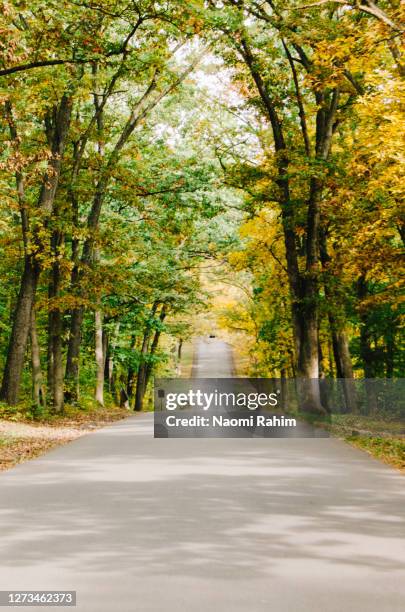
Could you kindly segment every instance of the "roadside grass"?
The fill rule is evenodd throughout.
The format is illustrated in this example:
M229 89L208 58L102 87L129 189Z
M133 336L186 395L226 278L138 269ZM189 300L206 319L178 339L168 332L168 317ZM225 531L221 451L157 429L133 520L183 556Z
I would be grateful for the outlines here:
M405 422L398 417L386 416L381 415L376 417L366 415L350 414L333 414L331 418L332 422L332 433L344 436L371 435L378 437L405 437Z
M365 451L374 457L400 470L405 473L405 439L401 438L391 438L368 436L349 436L345 438L347 442L360 449Z
M366 452L372 456L404 472L405 472L405 425L404 421L397 418L387 417L385 418L351 414L349 415L332 415L331 430L332 435L343 439L350 444Z
M57 446L62 445L113 422L124 418L130 414L127 410L115 407L97 407L93 401L92 405L86 405L85 409L81 407L66 406L62 414L56 415L45 413L40 416L32 414L32 408L28 405L21 404L16 407L10 407L0 403L0 470L4 470L30 459L38 456Z

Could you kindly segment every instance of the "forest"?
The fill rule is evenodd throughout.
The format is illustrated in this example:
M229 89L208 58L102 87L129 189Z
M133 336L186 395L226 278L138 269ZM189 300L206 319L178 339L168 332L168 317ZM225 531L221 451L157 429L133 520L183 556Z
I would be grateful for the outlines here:
M404 7L399 0L2 0L0 24L0 330L1 404L9 412L24 404L33 416L63 413L66 406L115 405L142 411L155 373L173 375L185 341L193 336L193 323L211 309L209 284L224 282L241 290L237 300L225 295L217 314L218 327L237 334L249 360L245 374L259 377L368 379L404 377L405 367L403 336L404 269L405 105Z

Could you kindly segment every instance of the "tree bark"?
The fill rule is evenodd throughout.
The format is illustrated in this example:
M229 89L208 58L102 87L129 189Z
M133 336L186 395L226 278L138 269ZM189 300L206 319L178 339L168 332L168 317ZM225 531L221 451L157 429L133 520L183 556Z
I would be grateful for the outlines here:
M52 328L51 332L52 336L52 350L53 354L52 371L52 389L51 389L53 409L55 413L59 413L63 411L64 400L63 385L63 372L62 349L62 316L59 308L53 312L52 323Z
M147 330L144 335L142 345L141 351L140 355L141 359L138 370L136 380L136 387L135 402L134 411L141 411L143 407L143 401L146 388L146 359L148 352L148 347L150 336L150 330Z
M63 370L62 343L63 323L61 310L57 301L60 296L61 280L61 271L59 257L60 253L59 250L63 242L63 235L58 231L54 231L52 235L51 244L51 248L54 260L52 264L51 276L48 293L49 299L48 330L48 387L50 391L52 402L54 412L59 413L63 410L63 403L64 399L63 388Z
M150 350L150 356L153 356L155 354L158 347L162 331L160 326L155 332L152 342ZM144 391L146 391L153 369L153 365L150 361L146 367ZM163 305L161 312L159 316L160 324L163 323L167 315L167 310L166 305ZM179 343L179 353L181 358L181 346Z
M336 292L325 277L324 285L325 295L329 304L328 315L328 319L332 343L333 354L336 367L337 378L342 381L346 411L352 413L357 411L357 402L355 385L353 379L353 370L349 347L348 337L346 332L343 318L341 313L336 314L332 309L342 309ZM331 259L328 252L325 232L321 232L320 245L320 255L324 273Z
M29 334L31 315L41 268L37 255L43 251L43 242L39 232L33 227L32 249L35 255L25 249L24 271L21 280L19 294L14 315L13 327L7 352L6 364L0 393L0 397L9 404L16 404L18 399L25 353ZM47 118L46 127L52 155L48 165L48 170L45 174L40 191L37 208L41 212L45 227L52 210L60 175L61 165L70 124L72 104L72 98L64 94L59 106L54 108L52 117ZM24 220L27 216L25 209L21 209L24 239Z
M40 350L37 332L35 306L31 310L31 325L30 329L31 349L32 375L32 397L36 412L41 413L46 407L46 392L43 384L43 380L40 357Z
M97 309L95 312L95 348L96 370L96 381L95 400L102 406L104 406L104 361L103 338L103 318L101 310Z
M108 380L109 390L112 391L112 384L114 373L114 354L118 339L120 327L120 322L117 323L113 332L113 336L109 345L109 353L107 361L108 373Z
M348 339L347 333L342 329L333 332L333 339L335 358L337 371L339 372L339 377L347 379L353 379L353 369L350 355Z
M127 377L127 384L126 389L128 398L131 403L133 397L134 391L136 384L137 372L132 363L128 366ZM131 344L131 350L135 351L137 349L138 339L135 333L131 336L130 346Z
M135 401L134 411L141 411L143 407L143 400L146 388L147 357L151 332L151 324L159 304L155 301L152 307L147 321L142 342L140 354L140 361L137 374Z
M66 391L65 392L65 400L76 402L79 400L79 368L80 354L81 336L82 324L84 316L84 307L75 308L71 313L70 330L67 355L66 359L65 380Z
M315 412L324 413L320 398L319 384L316 382L319 376L318 333L319 257L320 203L323 187L323 181L314 175L309 182L309 194L307 203L306 254L306 265L304 273L300 270L297 243L295 232L295 217L294 206L290 196L290 187L288 175L289 164L287 146L283 132L283 126L277 111L277 107L261 74L259 64L252 52L247 37L242 35L239 50L250 72L262 101L264 109L271 124L276 154L278 197L281 209L287 267L287 273L292 299L292 318L297 366L297 375L303 379L313 380L301 385L302 409ZM316 118L316 134L315 157L321 161L326 161L330 152L339 91L335 90L327 101L323 94L316 94L319 107ZM301 122L305 122L304 108L300 105ZM310 146L306 138L304 143L307 153Z
M391 328L385 336L386 351L385 352L386 378L392 378L394 375L394 366L395 344L395 328Z
M14 313L14 320L8 349L1 390L1 399L10 405L18 403L21 378L24 364L24 360L31 320L31 313L39 277L39 267L31 255L26 255L16 307Z

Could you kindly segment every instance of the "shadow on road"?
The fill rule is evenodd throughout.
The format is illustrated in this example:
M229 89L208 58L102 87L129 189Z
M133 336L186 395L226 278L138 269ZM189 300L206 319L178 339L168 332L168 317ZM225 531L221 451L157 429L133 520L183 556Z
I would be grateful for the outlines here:
M188 578L210 581L264 580L261 588L282 577L294 576L298 570L314 572L309 583L323 592L322 580L328 580L329 588L350 568L349 588L356 588L377 610L395 610L405 555L401 542L405 532L404 513L405 499L401 476L336 440L305 439L285 440L151 440L152 416L146 415L119 424L76 442L1 476L0 518L1 522L2 589L8 576L22 584L24 572L42 571L44 563L59 568L74 581L76 576L108 576L110 581L126 576L153 589L152 580L172 578L184 584ZM381 581L385 590L384 598L379 603L379 588L372 597L374 580Z

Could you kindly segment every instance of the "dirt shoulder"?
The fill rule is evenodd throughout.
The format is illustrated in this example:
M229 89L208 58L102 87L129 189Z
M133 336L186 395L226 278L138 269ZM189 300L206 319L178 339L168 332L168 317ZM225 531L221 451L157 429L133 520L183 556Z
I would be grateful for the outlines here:
M68 409L63 416L50 418L39 421L21 420L5 418L0 418L0 471L5 470L25 461L38 456L53 448L67 443L111 423L122 419L128 416L128 411L118 408L96 408L89 410Z

